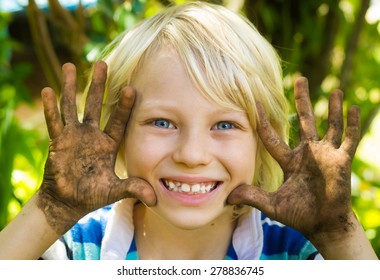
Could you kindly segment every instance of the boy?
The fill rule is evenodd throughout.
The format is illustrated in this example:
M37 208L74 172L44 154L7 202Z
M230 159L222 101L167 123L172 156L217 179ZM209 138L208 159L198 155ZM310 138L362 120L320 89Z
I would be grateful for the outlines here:
M287 145L288 109L282 88L280 63L275 51L248 21L220 6L196 2L169 8L120 36L104 51L103 62L96 63L88 92L82 124L78 121L75 102L76 73L73 64L63 66L64 84L62 89L61 118L53 90L47 88L42 91L46 120L51 141L50 151L41 188L15 219L0 235L1 258L123 259L319 259L370 259L376 257L350 206L350 168L359 137L359 112L356 107L349 110L346 134L343 143L342 92L333 92L330 99L329 128L324 138L319 142L308 95L307 82L303 77L295 83L295 97L301 132L300 145L292 151ZM282 179L282 168L285 180L275 192ZM33 238L25 232L34 231Z

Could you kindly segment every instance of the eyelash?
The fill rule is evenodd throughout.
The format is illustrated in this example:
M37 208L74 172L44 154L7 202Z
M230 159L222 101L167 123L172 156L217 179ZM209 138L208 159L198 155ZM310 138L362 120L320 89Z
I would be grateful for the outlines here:
M217 123L212 127L212 129L221 130L225 130L236 129L238 127L235 123L228 121L221 121ZM227 128L218 128L220 129L216 128L220 125L229 125L229 127Z
M166 129L175 128L175 127L169 120L163 119L158 119L151 121L151 124L156 127L162 129ZM157 124L160 123L161 121L161 125L164 121L165 122L168 124L168 127L164 127Z
M223 130L221 131L227 130L239 128L239 127L236 123L229 121L219 121L221 122L217 122L212 128L212 130ZM163 119L156 119L149 122L149 123L158 128L163 129L169 129L176 128L169 120ZM228 127L218 128L219 125L228 125ZM165 124L167 125L162 125Z

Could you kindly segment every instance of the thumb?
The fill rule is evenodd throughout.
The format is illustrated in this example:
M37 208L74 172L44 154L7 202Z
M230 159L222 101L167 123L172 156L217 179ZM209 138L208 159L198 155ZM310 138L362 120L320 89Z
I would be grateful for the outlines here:
M156 196L154 191L151 185L146 181L140 178L135 177L129 178L118 181L112 188L109 194L108 201L110 204L125 198L135 198L139 200L148 206L154 206L156 203Z
M269 193L261 189L260 187L245 184L239 186L233 190L227 199L227 203L233 205L247 205L258 209L266 214L273 213L274 209L271 202L272 201L271 197L271 193Z

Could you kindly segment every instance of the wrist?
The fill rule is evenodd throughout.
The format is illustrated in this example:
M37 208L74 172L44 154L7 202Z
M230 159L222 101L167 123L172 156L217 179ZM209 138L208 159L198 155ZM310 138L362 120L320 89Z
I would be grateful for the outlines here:
M43 189L39 189L37 193L37 205L44 214L47 222L52 229L59 235L61 235L67 232L82 216L75 211L72 207L57 199L52 195L48 192Z
M378 259L366 235L364 230L353 212L347 216L347 219L342 219L341 226L333 230L326 232L320 232L309 237L309 239L325 259Z
M0 259L14 260L19 259L38 259L61 235L56 232L49 224L45 215L37 205L38 196L37 192L25 205L20 212L0 233Z

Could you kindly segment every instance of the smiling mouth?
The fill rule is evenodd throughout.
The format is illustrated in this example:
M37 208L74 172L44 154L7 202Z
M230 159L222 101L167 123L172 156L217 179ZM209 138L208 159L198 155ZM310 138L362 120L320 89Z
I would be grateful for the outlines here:
M186 193L191 194L204 194L209 193L216 189L220 183L219 181L213 182L192 183L188 183L171 180L165 179L161 180L163 184L169 191Z

